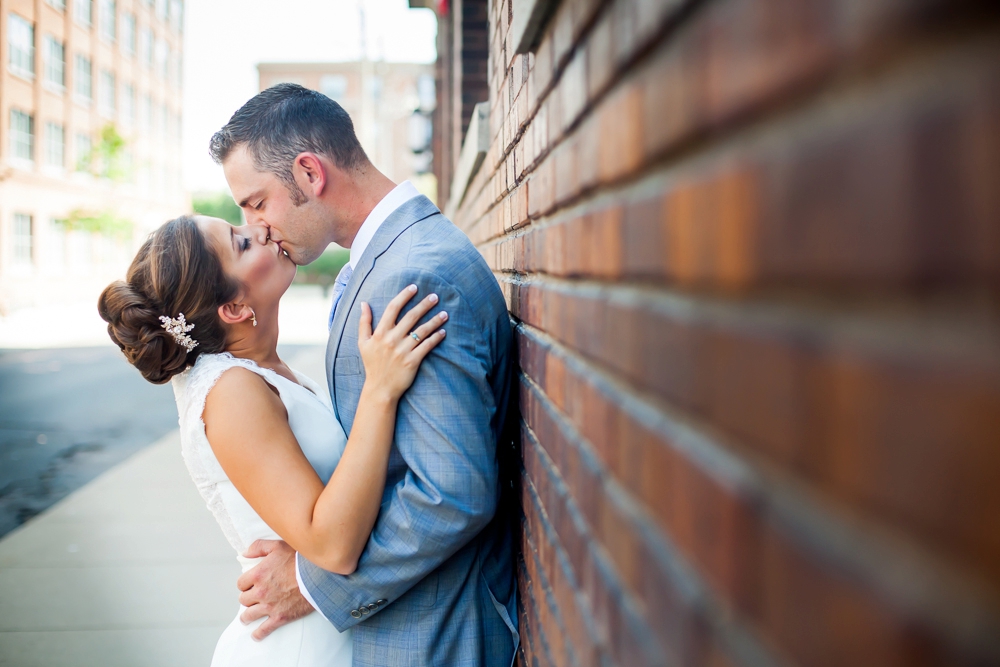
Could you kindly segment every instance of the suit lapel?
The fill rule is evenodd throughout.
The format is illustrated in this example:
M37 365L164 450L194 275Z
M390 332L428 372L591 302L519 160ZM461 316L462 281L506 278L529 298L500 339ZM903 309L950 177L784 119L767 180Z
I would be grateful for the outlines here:
M331 396L335 413L340 420L337 405L335 364L349 314L353 307L361 287L373 269L376 261L407 228L439 212L438 208L425 196L421 195L409 200L390 214L376 232L359 261L337 307L327 347L326 366Z

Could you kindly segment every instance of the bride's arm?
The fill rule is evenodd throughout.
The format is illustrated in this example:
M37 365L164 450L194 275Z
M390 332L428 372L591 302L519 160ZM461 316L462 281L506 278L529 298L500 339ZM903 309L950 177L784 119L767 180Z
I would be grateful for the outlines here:
M370 308L365 303L359 327L359 346L367 375L344 454L325 488L302 452L288 424L285 408L273 389L257 374L237 366L225 372L207 397L204 417L207 437L216 456L231 481L262 519L306 559L327 570L344 575L353 573L379 512L394 431L398 399L409 387L423 358L443 339L446 314L439 314L415 330L422 341L418 344L409 334L422 316L438 301L432 294L395 322L402 308L416 292L408 287L390 303L373 333Z

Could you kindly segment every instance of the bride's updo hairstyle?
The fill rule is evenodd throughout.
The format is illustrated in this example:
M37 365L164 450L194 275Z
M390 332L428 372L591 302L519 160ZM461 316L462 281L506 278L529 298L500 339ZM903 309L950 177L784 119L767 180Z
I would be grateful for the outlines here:
M113 282L101 294L98 304L99 314L108 324L109 335L124 353L129 362L150 382L161 385L187 368L203 353L217 353L224 350L226 331L217 311L218 307L236 298L240 289L239 283L227 276L217 255L210 247L193 218L184 216L168 222L152 233L142 246L128 270L126 280ZM199 344L189 351L164 329L160 317L177 318L181 312L193 327L189 335Z

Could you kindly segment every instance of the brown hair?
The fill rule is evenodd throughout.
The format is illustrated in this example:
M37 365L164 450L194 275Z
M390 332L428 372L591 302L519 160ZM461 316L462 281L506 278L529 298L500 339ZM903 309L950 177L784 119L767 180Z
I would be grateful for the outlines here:
M218 353L225 349L226 330L217 312L218 307L237 298L241 285L225 274L220 259L209 246L193 218L182 216L165 224L151 234L138 252L127 273L126 280L114 282L103 291L98 302L99 313L108 324L108 333L133 365L152 383L162 384L187 368L203 353ZM199 344L190 351L178 343L163 327L160 316L175 318L181 313L194 328L189 335Z

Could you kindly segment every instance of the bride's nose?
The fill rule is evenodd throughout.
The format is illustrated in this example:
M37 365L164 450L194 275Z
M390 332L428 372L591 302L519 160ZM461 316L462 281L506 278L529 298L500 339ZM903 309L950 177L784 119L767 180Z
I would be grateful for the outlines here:
M251 236L254 241L259 244L264 245L268 242L269 231L267 227L260 225L249 225Z

